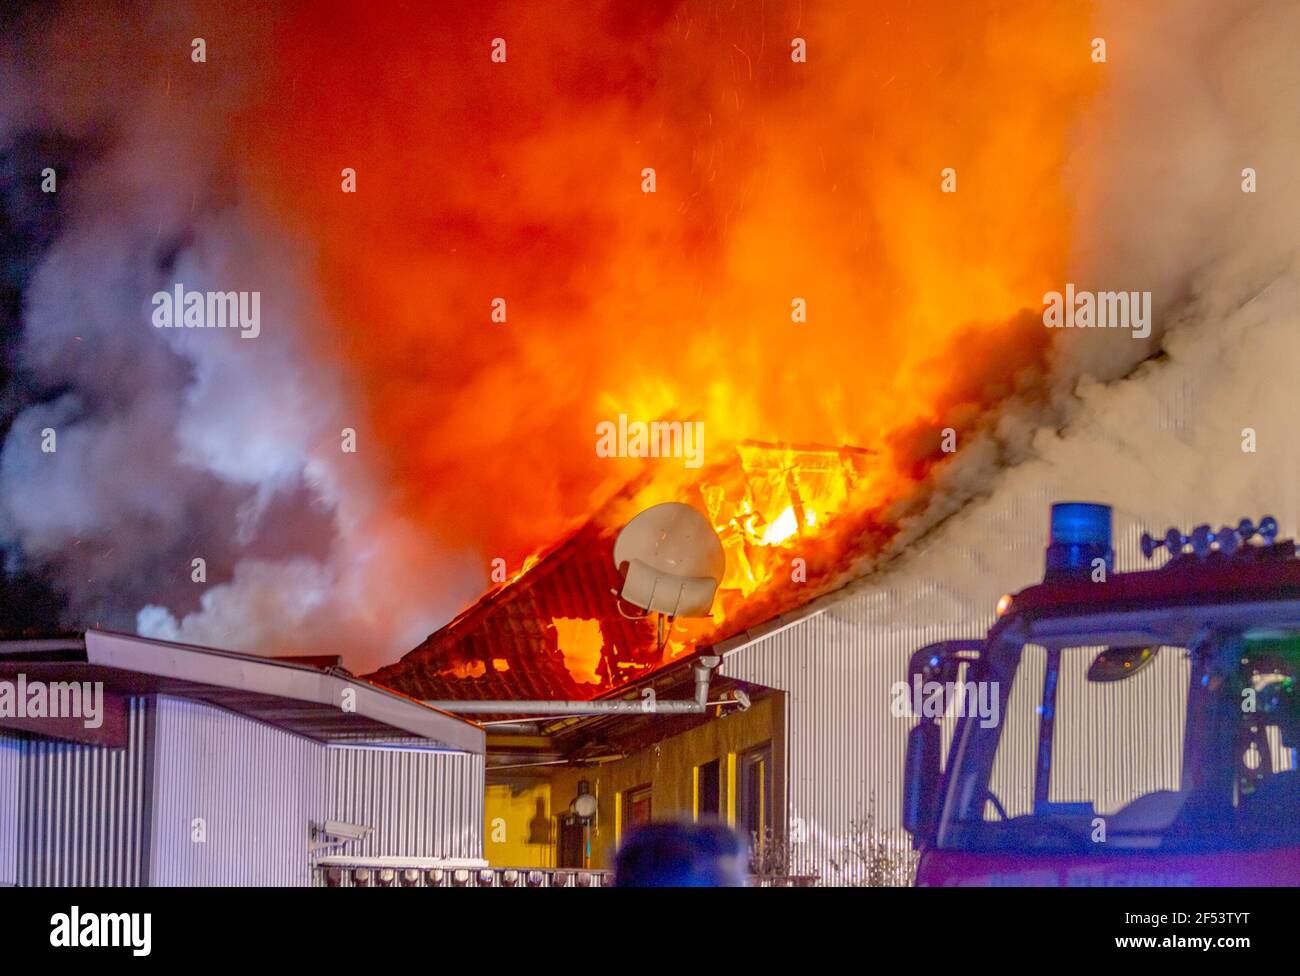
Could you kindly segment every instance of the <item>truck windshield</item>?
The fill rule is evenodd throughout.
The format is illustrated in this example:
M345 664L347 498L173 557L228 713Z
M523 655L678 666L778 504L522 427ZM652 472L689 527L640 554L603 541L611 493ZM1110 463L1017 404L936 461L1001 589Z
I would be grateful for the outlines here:
M1192 851L1269 847L1300 840L1300 779L1295 756L1300 740L1300 709L1295 688L1300 654L1300 632L1252 630L1217 633L1192 648L1171 645L1140 647L1005 645L993 650L986 676L999 682L1003 720L995 725L966 722L956 745L940 847L980 850L1056 851L1098 855L1117 848Z

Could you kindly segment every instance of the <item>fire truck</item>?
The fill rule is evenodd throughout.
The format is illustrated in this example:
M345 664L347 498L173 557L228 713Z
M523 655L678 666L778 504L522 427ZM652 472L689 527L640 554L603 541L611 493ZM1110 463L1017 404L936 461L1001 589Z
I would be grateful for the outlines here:
M1295 690L1300 657L1300 565L1294 541L1277 541L1278 522L1271 517L1214 530L1208 525L1141 539L1145 557L1168 556L1162 567L1127 573L1114 573L1111 509L1105 505L1071 502L1053 505L1044 581L1000 600L996 621L982 640L946 641L919 649L909 661L910 680L918 686L957 690L948 705L977 700L971 687L991 695L997 720L949 707L921 715L908 736L902 818L919 854L917 885L1165 886L1300 884L1300 777L1295 754L1300 741L1300 699Z

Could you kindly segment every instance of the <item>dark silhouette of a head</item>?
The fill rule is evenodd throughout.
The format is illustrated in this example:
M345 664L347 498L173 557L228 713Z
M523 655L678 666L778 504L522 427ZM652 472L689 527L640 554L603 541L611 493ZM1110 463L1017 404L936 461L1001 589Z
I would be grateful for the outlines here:
M665 822L645 825L634 830L619 849L615 866L615 887L742 887L746 885L745 848L737 833L725 825L714 823Z

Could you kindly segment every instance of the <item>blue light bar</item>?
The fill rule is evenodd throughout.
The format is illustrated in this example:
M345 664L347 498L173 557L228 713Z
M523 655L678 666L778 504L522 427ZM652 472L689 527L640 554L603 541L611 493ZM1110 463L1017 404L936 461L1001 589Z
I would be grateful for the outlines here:
M1112 509L1107 505L1078 502L1065 502L1052 505L1050 525L1050 543L1046 552L1045 580L1067 576L1090 577L1095 559L1103 560L1107 575L1113 571L1114 557L1112 546Z

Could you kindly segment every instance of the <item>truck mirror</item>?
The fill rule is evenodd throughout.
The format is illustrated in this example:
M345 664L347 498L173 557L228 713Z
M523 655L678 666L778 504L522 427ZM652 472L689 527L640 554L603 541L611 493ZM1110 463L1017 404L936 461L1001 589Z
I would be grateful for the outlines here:
M922 718L909 734L906 754L903 805L903 826L912 836L913 848L919 848L932 839L938 823L941 773L941 731L938 722L932 719ZM978 667L983 647L983 640L942 640L915 651L909 660L908 672L909 684L913 686L930 681L949 682L956 680L963 664Z
M979 657L984 643L980 640L949 640L930 644L914 652L909 659L908 672L908 683L932 681L946 682L956 680L961 663L974 663Z
M940 773L940 726L933 719L921 719L909 734L906 753L903 813L903 826L912 836L913 848L919 848L931 840L937 826Z

